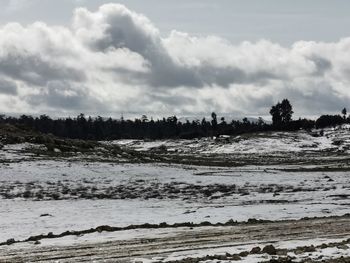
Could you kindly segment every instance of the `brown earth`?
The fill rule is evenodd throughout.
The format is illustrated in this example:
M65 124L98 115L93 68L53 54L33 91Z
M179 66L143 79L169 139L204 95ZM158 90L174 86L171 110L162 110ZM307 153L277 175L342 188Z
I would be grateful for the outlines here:
M169 229L169 234L165 236L154 237L150 238L137 238L125 240L67 246L57 246L53 247L42 245L35 246L34 243L28 244L27 248L16 248L16 246L4 246L0 248L0 263L9 262L131 262L136 258L144 258L165 257L174 252L184 252L190 250L204 251L207 249L237 246L247 244L252 244L259 247L264 251L279 254L272 262L295 262L290 258L286 258L286 250L280 250L277 248L276 252L268 245L280 241L305 240L320 238L342 238L345 240L340 243L334 243L324 244L319 247L323 248L331 246L345 246L349 245L350 239L345 239L350 236L350 216L337 217L306 219L294 221L284 221L241 225L220 227L207 227L189 228ZM192 263L210 259L232 260L247 256L248 251L237 255L220 255L195 259L190 258L181 260L176 262ZM350 262L350 259L344 258L339 258L323 262ZM311 246L309 247L298 248L303 252L309 252L314 251L316 247ZM119 231L114 234L118 236Z

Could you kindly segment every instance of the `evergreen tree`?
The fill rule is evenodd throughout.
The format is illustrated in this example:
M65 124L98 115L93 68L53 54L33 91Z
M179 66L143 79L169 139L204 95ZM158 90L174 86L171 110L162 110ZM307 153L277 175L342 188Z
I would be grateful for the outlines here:
M211 117L212 117L212 121L211 122L213 130L216 130L217 128L217 124L218 124L217 120L217 116L215 112L212 112Z
M282 122L284 124L286 124L290 122L292 118L292 114L294 113L292 109L292 105L290 103L288 99L284 99L281 104L280 107Z
M292 114L294 113L292 109L292 105L290 103L288 99L284 99L281 104L279 101L276 105L271 107L270 113L272 116L273 125L278 127L282 127L282 126L286 127L286 126L292 119Z
M345 109L344 107L341 113L343 114L343 118L346 119L347 111L346 107Z

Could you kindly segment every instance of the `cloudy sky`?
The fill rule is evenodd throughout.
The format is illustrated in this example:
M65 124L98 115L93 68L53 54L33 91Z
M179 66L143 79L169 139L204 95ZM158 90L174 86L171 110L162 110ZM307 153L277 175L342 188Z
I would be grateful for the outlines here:
M43 113L59 116L73 115L82 112L93 115L116 116L123 114L144 114L156 116L175 114L179 116L206 115L212 111L240 116L266 116L271 105L284 98L289 98L294 106L297 115L315 115L338 112L344 107L350 107L350 15L350 0L188 0L122 0L118 1L90 0L1 0L0 19L0 113Z

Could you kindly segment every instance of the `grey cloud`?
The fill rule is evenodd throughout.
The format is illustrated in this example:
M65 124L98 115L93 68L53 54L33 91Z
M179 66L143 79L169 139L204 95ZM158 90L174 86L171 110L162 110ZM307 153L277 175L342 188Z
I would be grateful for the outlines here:
M79 81L81 82L85 80L85 76L84 72L71 68L65 65L55 65L53 61L46 61L39 56L41 55L29 54L22 54L13 52L4 56L0 56L0 73L15 79L21 80L31 85L35 85L40 86L46 85L48 81L57 80L64 80Z
M332 69L332 62L329 60L320 56L313 56L309 59L315 63L316 69L315 75L322 75L324 74L331 69Z
M44 91L40 94L33 95L28 98L28 102L32 105L42 105L48 108L55 108L62 109L70 111L79 111L89 109L94 109L100 111L106 110L104 106L99 102L92 97L87 93L87 89L77 88L73 88L68 82L62 81L50 81Z
M269 72L259 71L252 73L248 73L243 70L238 68L230 67L218 68L212 65L205 65L198 68L198 78L202 81L201 86L210 85L218 85L222 87L227 87L235 83L235 84L254 83L258 85L265 85L267 81L278 78L275 74Z
M202 83L201 79L197 76L195 71L190 70L169 64L164 64L159 63L155 64L152 64L153 68L152 69L152 74L148 76L149 84L154 87L170 87L170 88L182 86L193 87L201 87Z
M182 105L194 104L195 103L195 99L185 95L178 95L162 94L164 95L158 94L153 94L149 96L149 99L153 101L160 101L167 105L168 105L171 107L178 107Z
M310 115L317 115L333 113L339 113L343 107L347 107L350 101L348 97L344 96L336 96L332 87L325 84L320 84L313 89L311 93L306 93L301 90L293 89L282 89L278 96L281 98L287 97L294 102L294 107L297 109L303 109L304 112Z
M15 82L6 80L0 78L0 94L15 95L17 95L17 84Z

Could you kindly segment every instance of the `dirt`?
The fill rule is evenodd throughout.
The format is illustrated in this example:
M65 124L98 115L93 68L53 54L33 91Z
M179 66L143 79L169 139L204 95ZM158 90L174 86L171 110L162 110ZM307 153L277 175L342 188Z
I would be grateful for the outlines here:
M253 251L243 251L239 254L211 255L209 259L204 256L198 259L185 258L175 261L179 263L194 262L211 259L232 260L245 257L249 254L262 253L274 255L271 262L295 262L293 258L286 256L287 252L309 253L318 249L330 247L348 247L350 239L346 239L350 236L350 216L338 217L306 219L295 221L285 221L238 225L234 226L186 228L169 229L169 235L149 238L138 238L100 243L93 243L68 246L56 246L34 245L34 241L24 248L19 248L14 245L7 246L0 248L0 262L125 262L132 262L137 258L157 258L159 263L173 252L204 251L215 248L233 247L246 244L250 244L256 247ZM327 243L317 246L311 246L288 250L278 249L273 245L278 241L301 240L311 240L317 238L341 238L345 240L338 243ZM339 258L331 260L326 260L323 262L350 262L350 259Z

